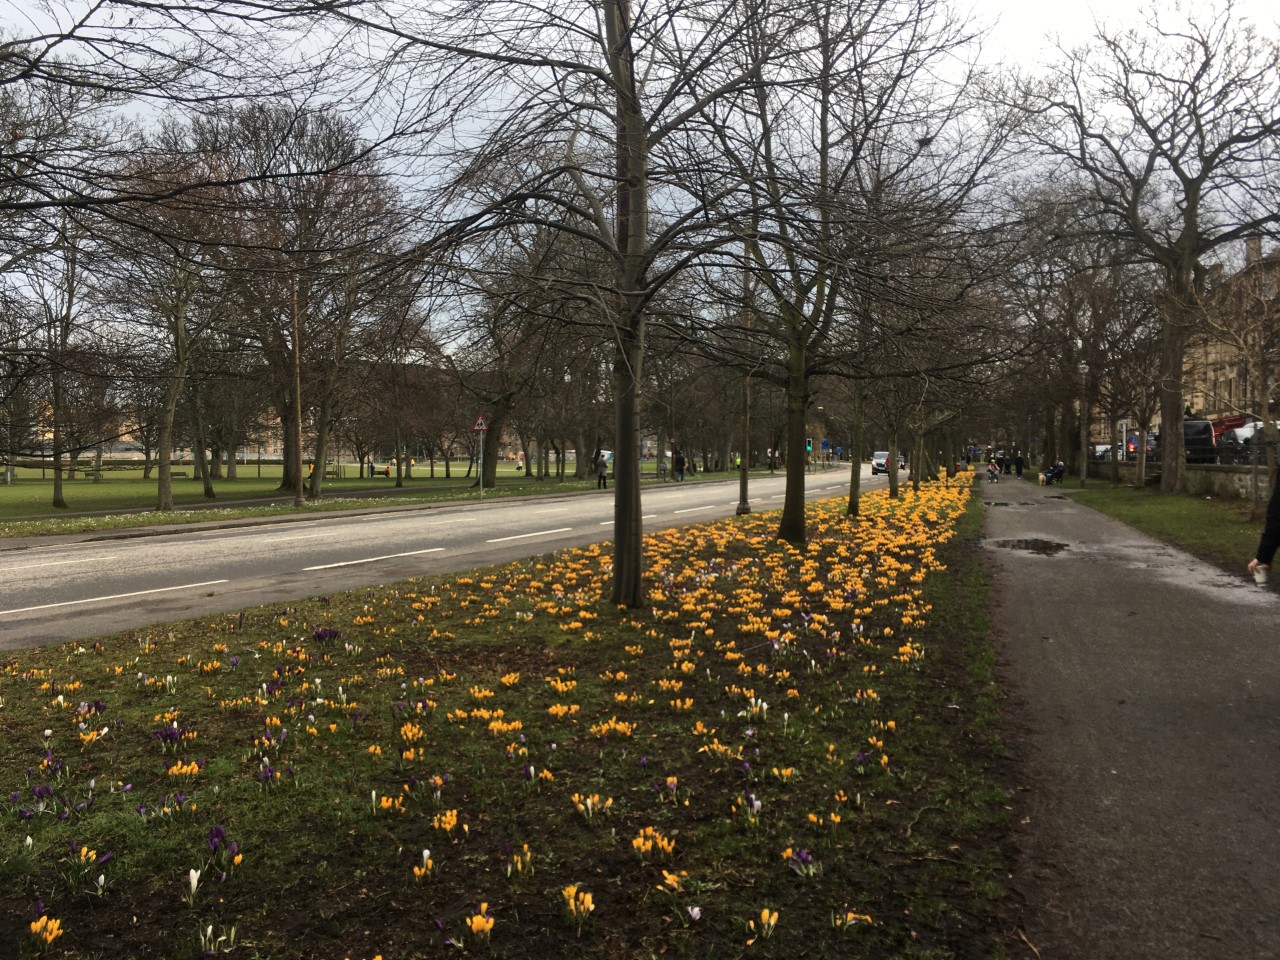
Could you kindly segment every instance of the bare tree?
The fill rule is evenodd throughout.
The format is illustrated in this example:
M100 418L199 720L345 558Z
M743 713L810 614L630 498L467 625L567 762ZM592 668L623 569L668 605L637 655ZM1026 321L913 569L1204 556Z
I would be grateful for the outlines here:
M760 375L786 388L788 415L785 443L787 487L777 536L796 543L805 538L806 421L810 414L812 378L826 373L856 375L858 354L873 351L875 338L895 335L887 316L911 317L911 324L951 310L945 301L965 288L943 281L982 235L969 211L972 199L984 188L1009 132L1007 114L983 112L958 55L974 35L941 4L928 0L847 0L837 3L798 3L791 11L794 29L784 29L787 56L771 71L757 72L757 82L720 126L722 149L747 189L738 222L758 291L751 329L741 331L741 357L768 357ZM754 42L772 43L773 23L761 20ZM856 480L851 482L850 509L856 511Z
M453 237L511 222L540 222L553 229L572 231L595 247L608 267L608 283L578 287L576 295L593 309L613 348L616 453L613 601L634 607L644 602L639 471L641 392L650 303L705 240L712 221L707 203L687 188L689 173L709 142L703 115L708 106L751 81L756 65L724 70L742 59L725 52L742 41L747 25L777 6L772 0L660 2L633 9L629 0L517 3L465 0L445 5L351 3L311 5L394 52L380 64L386 92L395 95L401 119L413 110L412 127L438 131L449 123L476 148L442 157L436 168L454 176L455 189L437 204L440 219L461 222ZM518 175L496 191L480 172L497 166L516 169ZM407 105L400 91L412 88L416 98Z
M1206 276L1205 255L1216 248L1280 223L1280 210L1268 202L1280 133L1280 47L1242 20L1232 1L1207 7L1178 7L1171 16L1153 13L1143 29L1123 32L1099 27L1095 43L1079 51L1064 52L1051 88L1028 86L1021 92L1027 109L1042 122L1032 127L1034 142L1058 161L1060 171L1082 175L1111 224L1165 272L1161 299L1161 424L1163 455L1162 490L1179 492L1186 482L1182 457L1183 369L1187 339L1197 325Z

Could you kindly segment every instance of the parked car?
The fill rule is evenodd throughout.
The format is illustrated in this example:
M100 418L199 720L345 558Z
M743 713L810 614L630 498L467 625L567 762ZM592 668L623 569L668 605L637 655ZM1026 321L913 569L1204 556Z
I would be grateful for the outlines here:
M1218 453L1212 423L1208 420L1187 419L1183 421L1183 447L1185 462L1189 464L1214 464L1218 462ZM1161 435L1157 433L1155 454L1148 452L1148 462L1160 459L1162 446Z
M1265 454L1261 451L1265 437L1263 421L1254 421L1223 433L1218 444L1218 452L1219 462L1225 464L1248 464L1253 462L1256 453L1259 462L1265 461Z
M1127 436L1125 446L1125 459L1129 461L1136 461L1138 456L1139 433L1133 432ZM1156 459L1158 436L1155 432L1149 432L1147 436L1146 449L1146 460L1150 462Z

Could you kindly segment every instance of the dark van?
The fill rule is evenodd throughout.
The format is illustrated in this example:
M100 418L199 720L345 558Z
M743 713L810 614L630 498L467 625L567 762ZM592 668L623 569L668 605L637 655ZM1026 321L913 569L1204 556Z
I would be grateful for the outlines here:
M1190 464L1211 464L1217 462L1217 453L1214 426L1210 420L1183 420L1185 460Z

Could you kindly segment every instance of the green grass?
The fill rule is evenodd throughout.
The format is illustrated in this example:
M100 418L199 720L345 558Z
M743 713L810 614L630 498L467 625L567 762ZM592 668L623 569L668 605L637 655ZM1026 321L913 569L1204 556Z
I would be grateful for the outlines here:
M140 509L155 507L157 483L154 471L150 479L143 480L141 466L124 461L104 470L98 482L78 472L75 480L64 480L64 495L70 512ZM49 472L33 468L18 468L16 483L0 487L0 518L27 518L59 513L51 506L53 485ZM217 479L212 482L219 501L280 497L281 466L277 464L263 464L260 478L257 464L239 465L237 480ZM475 479L466 475L466 463L453 463L451 478L444 477L443 464L437 464L436 477L429 477L427 464L416 465L413 477L405 480L406 490L417 493L440 489L467 490ZM346 464L343 477L326 477L324 484L325 497L340 497L363 491L381 492L395 488L395 477L358 477L353 464ZM193 507L207 505L202 485L194 476L191 463L180 463L175 468L186 475L173 479L174 504ZM524 487L540 485L514 470L514 464L499 464L498 483ZM543 486L557 481L542 481Z
M1233 573L1241 574L1254 553L1261 532L1262 518L1251 518L1249 504L1237 500L1162 494L1157 491L1099 485L1080 490L1064 487L1063 491L1078 502L1097 510L1157 539L1180 547L1200 558Z
M27 932L38 902L66 927L49 956L191 958L206 930L235 958L410 958L440 955L450 939L477 955L535 957L1004 957L998 924L1005 810L976 519L963 491L935 485L894 502L872 493L853 522L837 500L811 508L811 544L797 551L771 539L777 515L759 514L657 534L648 541L648 608L621 611L606 602L609 551L598 546L453 577L427 579L10 655L4 663L0 739L0 939L32 957L38 944ZM563 892L575 883L596 908L574 921ZM646 827L674 843L671 853L635 849ZM494 923L488 942L467 929L485 903ZM174 761L195 761L199 772L168 772ZM761 924L764 910L779 911L776 930ZM416 878L426 849L433 869Z

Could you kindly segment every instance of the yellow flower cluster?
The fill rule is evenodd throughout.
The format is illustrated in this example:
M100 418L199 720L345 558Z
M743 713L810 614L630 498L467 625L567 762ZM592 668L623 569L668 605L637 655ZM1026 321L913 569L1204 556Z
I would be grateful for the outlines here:
M675 843L653 827L648 826L641 829L638 835L632 841L632 846L642 859L646 859L656 851L660 855L670 856L674 853Z
M46 915L42 915L35 921L31 922L29 929L31 934L46 945L50 944L64 933L60 920L51 918Z

